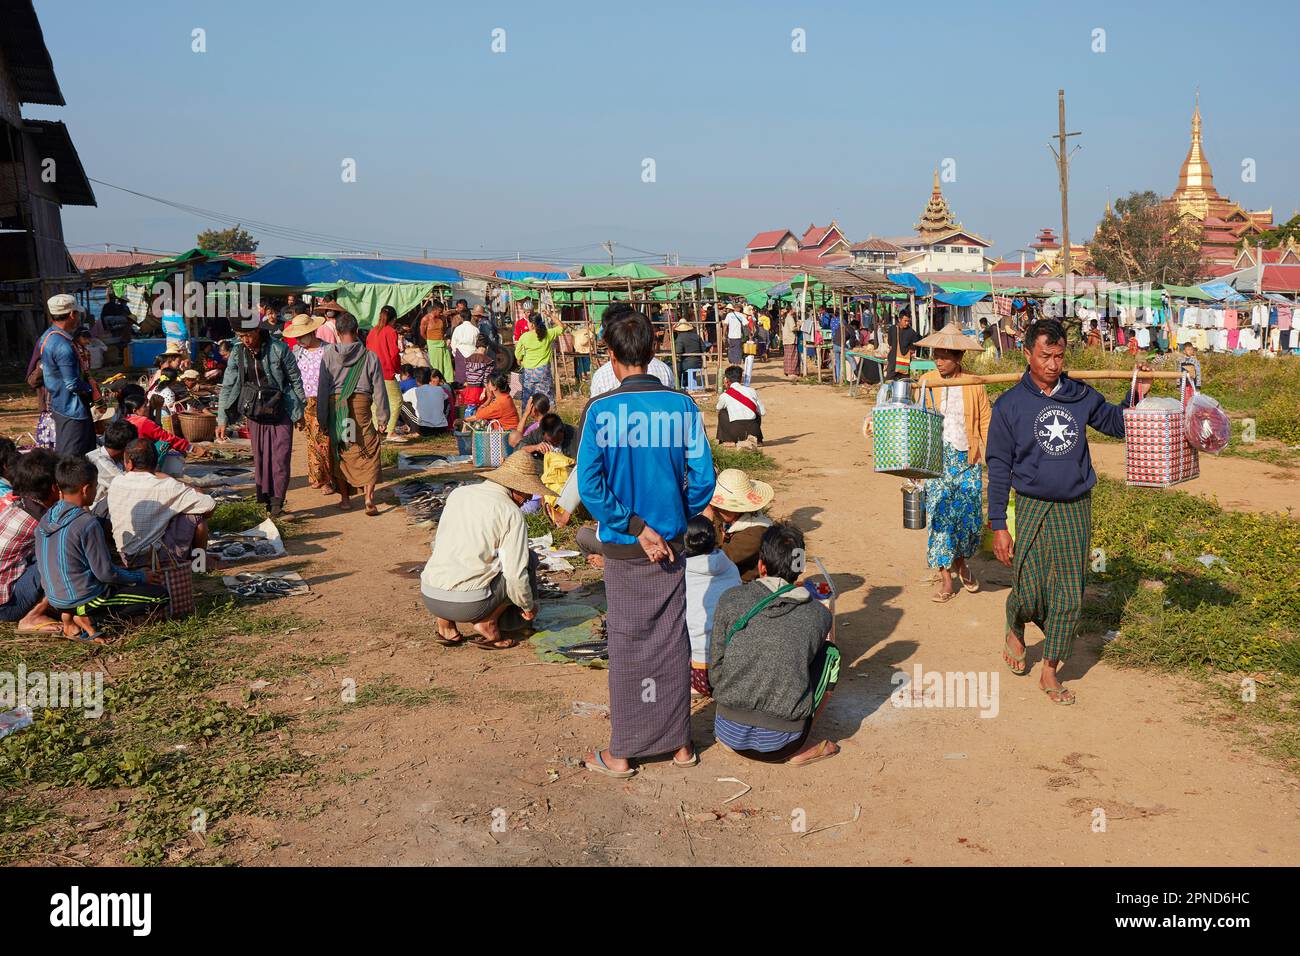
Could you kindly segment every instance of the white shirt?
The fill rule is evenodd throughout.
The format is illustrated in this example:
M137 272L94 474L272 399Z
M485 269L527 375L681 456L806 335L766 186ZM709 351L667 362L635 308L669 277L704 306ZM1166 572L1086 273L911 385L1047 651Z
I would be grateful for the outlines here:
M479 334L476 324L472 321L464 321L451 332L451 347L465 358L474 353Z
M620 383L614 373L612 363L605 363L592 374L590 393L590 397L594 398L618 387ZM657 358L652 358L647 368L647 373L658 379L661 383L670 388L674 387L672 371L670 367Z
M420 426L431 428L442 428L448 425L445 411L446 403L446 391L440 386L430 384L418 386L408 391L403 397L403 402L409 406L415 415Z
M424 594L439 600L477 601L486 598L498 573L504 576L507 599L525 612L534 607L527 574L529 555L526 518L503 486L491 481L484 482L457 487L448 496L443 516L439 521L431 555L421 575L421 589Z
M107 491L108 511L117 547L124 556L132 556L146 552L161 539L170 521L181 514L207 515L217 507L214 499L171 477L160 477L146 471L132 471L124 473L113 480Z
M718 396L717 407L719 412L725 409L728 413L729 422L752 420L756 418L756 414L743 404L730 396L724 391ZM733 390L748 398L757 406L758 414L766 414L765 410L754 389L742 384L728 385L728 390Z
M106 517L108 513L107 493L111 484L124 473L124 460L113 460L104 446L99 446L85 455L95 466L98 473L97 491L94 503L90 510L98 517Z
M958 451L968 451L969 443L965 427L964 400L961 387L946 387L941 402L941 410L943 417L943 442Z
M732 311L727 314L725 318L728 339L737 339L742 338L745 326L744 316L739 313Z

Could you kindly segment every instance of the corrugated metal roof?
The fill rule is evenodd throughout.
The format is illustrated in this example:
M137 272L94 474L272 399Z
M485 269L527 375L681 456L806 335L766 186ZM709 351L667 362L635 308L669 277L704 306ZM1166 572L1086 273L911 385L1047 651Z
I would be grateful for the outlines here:
M62 121L55 121L23 119L24 130L32 136L41 159L53 159L55 163L55 175L52 185L58 194L60 205L96 206L97 202L92 188L66 126Z
M20 102L41 105L62 106L66 104L55 74L52 62L32 0L0 0L0 49L14 81Z

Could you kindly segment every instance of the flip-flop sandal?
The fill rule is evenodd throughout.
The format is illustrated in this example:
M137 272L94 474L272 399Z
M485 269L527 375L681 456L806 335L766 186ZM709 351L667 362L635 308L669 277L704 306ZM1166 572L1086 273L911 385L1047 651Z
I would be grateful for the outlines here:
M475 639L468 641L469 644L482 650L491 651L500 651L512 649L518 646L518 641L511 638L502 638L495 642Z
M692 768L698 766L700 762L698 752L693 751L689 760L685 761L678 761L675 757L671 760L673 765L680 768Z
M963 589L970 593L977 593L980 588L979 582L974 578L973 571L971 575L970 583L967 583L967 579L959 575L959 580Z
M368 516L379 516L379 511L377 507L374 503L365 505L364 513Z
M935 603L946 603L951 600L956 596L956 591L937 594L931 598L931 601Z
M1004 638L1004 661L1014 675L1019 676L1023 676L1029 671L1025 665L1027 648L1021 651L1019 655L1013 653L1009 641ZM1021 664L1021 669L1017 670L1015 664ZM1010 661L1006 660L1010 657Z
M822 741L818 747L818 751L816 755L796 763L792 763L793 766L800 767L825 759L832 757L839 754L841 749L837 744L831 741ZM828 746L833 749L827 750Z
M603 758L602 751L598 749L594 753L594 763L590 763L584 760L583 765L587 771L597 773L619 779L627 779L637 774L637 768L631 767L626 771L615 771L606 765Z
M1049 698L1054 704L1065 706L1073 705L1077 699L1075 695L1067 689L1062 686L1057 688L1040 688ZM1057 697L1053 697L1052 694L1057 694Z
M103 646L109 643L100 630L89 632L82 628L76 635L69 635L60 628L63 638L81 643Z
M450 647L456 647L463 646L468 643L472 643L469 639L462 635L455 639L446 638L440 635L434 639L439 645Z

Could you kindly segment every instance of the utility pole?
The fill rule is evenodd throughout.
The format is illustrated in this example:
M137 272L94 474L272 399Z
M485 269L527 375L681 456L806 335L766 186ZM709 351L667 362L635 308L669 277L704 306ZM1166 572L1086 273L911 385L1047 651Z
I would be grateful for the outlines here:
M1069 155L1066 142L1066 138L1081 135L1080 132L1066 132L1065 110L1065 93L1063 89L1058 89L1058 123L1057 146L1049 146L1057 160L1062 213L1062 251L1061 255L1062 273L1068 295L1072 286L1070 267L1070 246L1068 216L1068 179Z
M614 252L615 244L614 240L607 240L601 244L610 257L610 264L612 267L615 263L615 256Z

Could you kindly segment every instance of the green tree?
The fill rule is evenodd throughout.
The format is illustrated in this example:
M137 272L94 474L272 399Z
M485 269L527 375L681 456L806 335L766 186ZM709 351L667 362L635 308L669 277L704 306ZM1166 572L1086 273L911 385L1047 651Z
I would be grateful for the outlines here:
M196 239L197 247L206 251L227 254L256 252L260 242L239 224L226 230L209 229L199 233Z
M1290 241L1300 244L1300 213L1285 223L1262 233L1253 240L1245 240L1243 244L1249 247L1257 243L1266 248L1276 248L1286 244Z
M1172 205L1165 202L1153 191L1133 193L1116 201L1114 210L1104 217L1088 250L1093 266L1109 280L1118 282L1190 285L1202 272L1199 226L1194 220L1180 216Z

